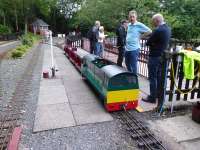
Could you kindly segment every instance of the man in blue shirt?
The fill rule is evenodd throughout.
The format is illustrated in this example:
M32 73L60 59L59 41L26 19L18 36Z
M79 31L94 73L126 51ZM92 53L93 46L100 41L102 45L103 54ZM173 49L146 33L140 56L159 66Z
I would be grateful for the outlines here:
M136 75L137 75L137 64L139 52L141 48L140 43L140 37L145 35L145 36L150 34L152 32L150 28L149 28L145 25L142 23L137 21L137 12L135 11L130 11L129 14L129 19L130 23L128 25L126 40L125 55L125 60L126 66L128 70Z
M152 103L155 103L159 93L158 92L160 88L161 78L161 67L162 69L161 62L161 56L162 54L168 47L171 35L171 29L165 24L163 16L160 14L155 14L152 18L152 22L155 27L156 27L147 42L147 46L148 45L150 50L149 53L148 68L149 74L150 90L150 94L147 98L142 100L148 102Z

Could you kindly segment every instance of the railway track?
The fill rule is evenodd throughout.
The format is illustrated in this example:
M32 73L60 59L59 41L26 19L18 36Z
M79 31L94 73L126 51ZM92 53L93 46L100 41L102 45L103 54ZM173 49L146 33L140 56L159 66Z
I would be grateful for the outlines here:
M37 46L33 53L31 58L28 64L25 69L24 73L23 73L21 78L18 82L14 93L11 99L7 105L5 106L0 106L0 150L6 150L4 149L12 150L12 148L9 149L9 143L11 140L12 136L14 133L15 129L19 127L21 123L22 119L22 116L25 111L24 112L25 106L25 99L28 93L29 93L31 89L32 88L28 86L30 85L32 79L32 75L38 59L40 54L39 50L41 50L40 46Z
M163 143L159 140L157 138L148 128L148 127L144 125L141 121L137 120L131 113L127 111L122 111L124 112L120 112L120 118L122 122L126 127L126 128L130 134L132 139L136 140L138 147L142 149L153 150L168 150L161 144Z

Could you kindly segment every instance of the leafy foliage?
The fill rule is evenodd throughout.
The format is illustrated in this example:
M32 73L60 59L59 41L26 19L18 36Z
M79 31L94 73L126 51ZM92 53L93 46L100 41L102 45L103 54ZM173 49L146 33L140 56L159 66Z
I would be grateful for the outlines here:
M24 52L22 51L16 50L11 53L12 58L19 58L23 56Z
M11 33L11 31L9 27L5 26L0 24L0 34L7 34Z
M187 39L200 38L200 21L199 23L200 17L200 5L199 0L86 0L79 11L76 13L70 21L69 27L75 27L79 26L81 28L82 32L86 32L90 26L94 24L95 20L100 20L102 25L105 26L106 31L114 31L118 23L123 19L128 18L128 11L135 9L138 13L138 20L146 24L151 27L152 27L151 23L151 19L152 15L159 12L163 14L167 23L171 26L173 35L174 38L183 39Z
M21 58L24 54L25 56L25 54L28 50L34 43L35 42L39 39L39 36L36 36L30 33L29 33L25 35L24 35L20 38L22 43L22 45L18 46L16 49L11 52L11 57L14 58Z
M70 29L71 31L79 27L82 33L87 33L88 29L94 24L95 20L100 20L102 25L105 26L106 31L113 32L121 20L128 18L128 12L133 9L138 12L138 20L142 22L151 27L151 19L152 15L159 12L163 14L167 23L171 25L173 36L174 38L183 39L193 39L200 38L200 4L199 0L0 0L0 24L7 26L13 31L20 31L28 29L28 24L32 23L36 18L40 18L47 22L50 26L54 33L57 32L65 32Z

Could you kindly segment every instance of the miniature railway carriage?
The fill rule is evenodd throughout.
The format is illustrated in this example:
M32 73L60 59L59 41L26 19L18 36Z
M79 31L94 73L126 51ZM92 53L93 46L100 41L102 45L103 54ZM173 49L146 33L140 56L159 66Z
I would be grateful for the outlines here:
M83 56L81 68L82 75L86 77L89 81L95 88L102 97L107 111L115 111L124 109L133 109L137 107L138 103L139 93L139 89L137 76L131 73L109 61L101 58L97 56L90 54Z

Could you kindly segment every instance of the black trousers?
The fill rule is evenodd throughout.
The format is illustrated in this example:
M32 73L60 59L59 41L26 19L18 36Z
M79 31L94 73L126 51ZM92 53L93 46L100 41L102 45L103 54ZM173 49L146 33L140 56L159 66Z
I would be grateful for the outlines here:
M122 67L123 57L124 59L125 47L123 46L119 46L118 49L118 54L117 65Z
M95 46L96 42L92 40L90 40L90 53L93 54L94 54L94 53L96 46L96 44Z

